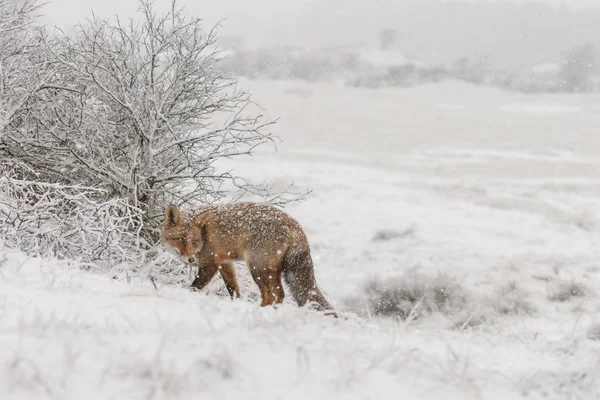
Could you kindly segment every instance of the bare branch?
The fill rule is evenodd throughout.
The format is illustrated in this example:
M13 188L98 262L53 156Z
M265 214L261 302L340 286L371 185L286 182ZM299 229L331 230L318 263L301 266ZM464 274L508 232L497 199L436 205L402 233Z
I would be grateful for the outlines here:
M61 35L49 42L42 35L30 46L22 47L15 42L10 51L15 54L12 65L0 63L0 74L14 76L14 80L1 80L0 95L13 90L14 96L0 110L0 153L30 166L49 182L74 186L79 183L87 186L101 188L104 199L121 198L145 213L144 223L149 233L155 227L166 203L175 201L191 206L214 202L229 194L225 188L283 204L288 199L303 197L286 190L284 194L272 193L274 187L251 184L230 171L218 171L218 160L252 154L257 147L276 139L269 130L274 122L264 118L261 108L253 102L248 94L237 90L237 82L221 70L216 26L205 32L200 19L191 17L173 3L172 11L160 16L154 12L151 1L141 0L140 5L141 22L102 19L95 16L78 26L73 36ZM27 18L16 19L6 26L17 27L29 22ZM24 75L23 66L30 72Z

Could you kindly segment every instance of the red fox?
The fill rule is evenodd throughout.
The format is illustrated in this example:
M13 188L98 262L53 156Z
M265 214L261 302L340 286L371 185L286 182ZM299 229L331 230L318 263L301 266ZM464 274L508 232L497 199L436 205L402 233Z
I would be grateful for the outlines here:
M198 273L191 286L200 289L204 288L219 270L231 297L240 295L233 262L239 260L245 261L254 281L259 287L262 299L261 307L284 301L284 291L281 280L282 275L288 285L295 301L301 306L312 301L318 310L328 310L332 308L317 286L315 278L308 240L299 223L282 210L264 204L247 202L240 202L208 207L197 214L184 217L176 205L169 205L162 225L161 240L165 247L175 251L187 261L198 265Z

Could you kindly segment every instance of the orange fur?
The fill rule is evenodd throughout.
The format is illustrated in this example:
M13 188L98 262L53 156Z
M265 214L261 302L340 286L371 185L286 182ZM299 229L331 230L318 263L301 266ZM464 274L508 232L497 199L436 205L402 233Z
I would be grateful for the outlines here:
M239 297L239 289L232 262L244 260L260 290L263 306L281 303L285 296L282 281L283 276L294 298L300 306L312 301L319 310L329 310L331 307L317 286L308 241L304 232L299 223L282 210L264 204L244 202L208 207L196 215L185 217L175 205L170 205L167 209L161 233L161 241L168 248L175 250L188 262L198 264L198 273L191 286L200 289L204 288L219 270L231 296Z

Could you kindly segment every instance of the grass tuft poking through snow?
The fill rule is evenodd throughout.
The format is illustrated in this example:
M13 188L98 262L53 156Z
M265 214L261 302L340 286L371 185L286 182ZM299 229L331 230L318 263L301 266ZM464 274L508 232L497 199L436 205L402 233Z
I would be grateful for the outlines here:
M502 315L525 316L533 315L536 311L535 307L526 299L526 294L516 282L512 281L506 285L502 286L495 297L491 300L491 304L498 313Z
M588 330L588 338L595 341L600 341L600 322L598 322L589 327Z
M432 277L421 273L410 272L401 277L382 279L372 279L367 281L360 296L353 297L346 300L346 305L360 315L367 315L398 318L403 321L410 322L437 315L443 316L450 324L445 324L448 329L457 329L462 330L482 325L493 321L495 317L522 316L533 316L536 312L535 306L529 301L526 293L514 280L502 286L491 296L483 296L474 294L472 290L463 286L455 277L442 273Z
M569 282L561 282L557 284L555 288L553 288L548 296L549 300L556 302L566 302L571 300L574 298L582 298L587 297L591 294L589 289L583 284L575 281L571 281Z
M455 315L459 314L468 308L470 301L470 295L455 279L446 274L440 274L433 278L415 273L408 273L403 276L384 280L380 279L373 279L367 282L363 288L366 305L369 313L382 316L396 316L403 320L411 319L417 319L434 312L439 312L446 315ZM359 300L355 299L349 301L360 304Z
M376 232L372 239L373 242L384 242L399 238L414 237L416 230L415 225L411 225L406 228L402 230L385 229L381 229Z

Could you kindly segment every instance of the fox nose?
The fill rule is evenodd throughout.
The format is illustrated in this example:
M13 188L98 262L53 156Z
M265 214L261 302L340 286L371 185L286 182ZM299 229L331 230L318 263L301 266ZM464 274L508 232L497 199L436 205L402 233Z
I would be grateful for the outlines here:
M190 263L194 263L195 261L195 259L196 258L192 257L188 259L189 264Z

